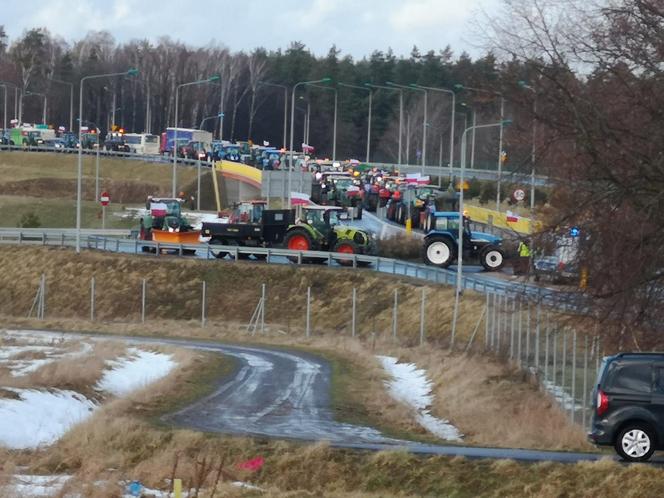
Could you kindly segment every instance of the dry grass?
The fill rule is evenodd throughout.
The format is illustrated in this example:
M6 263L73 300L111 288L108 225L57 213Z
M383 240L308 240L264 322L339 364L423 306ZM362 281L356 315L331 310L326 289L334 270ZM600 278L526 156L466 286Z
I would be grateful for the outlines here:
M405 234L401 234L390 238L378 241L378 246L379 254L384 257L412 261L420 261L422 252L422 239Z
M394 289L398 291L399 339L403 345L410 346L419 343L420 306L423 287L426 294L426 337L430 344L446 345L449 341L453 304L453 290L448 287L420 282L406 277L395 277L370 271L341 270L315 266L303 268L249 263L191 260L84 252L78 256L69 249L26 247L1 247L0 264L4 270L0 278L0 315L17 317L24 316L31 307L41 274L45 272L48 290L46 315L50 319L85 319L89 314L89 280L94 276L98 286L96 310L99 321L120 321L128 325L140 322L142 278L147 280L147 321L164 319L195 320L199 318L202 280L207 282L207 313L212 324L247 324L260 297L261 284L267 284L266 320L273 332L296 335L304 333L307 286L311 287L312 297L311 325L313 335L350 336L351 329L352 290L357 289L357 333L362 338L391 336ZM475 326L478 307L483 304L482 296L467 291L463 297L458 329L460 341L468 337Z

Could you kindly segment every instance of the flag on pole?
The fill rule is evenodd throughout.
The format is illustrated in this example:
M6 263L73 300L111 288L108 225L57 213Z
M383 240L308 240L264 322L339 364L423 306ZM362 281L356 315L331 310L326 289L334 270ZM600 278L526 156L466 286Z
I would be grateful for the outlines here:
M506 214L506 221L509 223L515 223L519 221L519 216L516 214L510 211L507 211Z
M291 204L294 205L308 205L312 204L312 202L309 195L299 192L291 192Z

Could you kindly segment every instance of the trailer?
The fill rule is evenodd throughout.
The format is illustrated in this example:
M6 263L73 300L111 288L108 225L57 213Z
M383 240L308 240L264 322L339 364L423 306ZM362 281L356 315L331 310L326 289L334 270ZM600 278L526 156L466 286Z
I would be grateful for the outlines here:
M173 143L175 139L177 142L178 148L191 142L201 142L207 150L211 149L212 139L212 133L204 130L168 127L161 135L160 148L160 153L171 155L173 154Z

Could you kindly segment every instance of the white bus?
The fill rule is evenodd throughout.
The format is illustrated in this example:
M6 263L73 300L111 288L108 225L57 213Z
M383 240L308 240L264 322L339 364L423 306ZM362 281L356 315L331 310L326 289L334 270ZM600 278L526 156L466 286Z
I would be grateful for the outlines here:
M147 155L157 155L160 153L159 146L160 148L159 136L150 134L137 134L129 133L122 136L122 137L126 144L128 144L132 153Z

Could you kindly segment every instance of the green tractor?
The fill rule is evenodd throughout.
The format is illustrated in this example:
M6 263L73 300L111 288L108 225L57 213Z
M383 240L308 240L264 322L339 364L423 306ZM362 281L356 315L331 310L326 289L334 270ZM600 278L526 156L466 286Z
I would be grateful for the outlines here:
M302 251L329 251L347 254L357 254L372 255L376 254L376 245L372 237L364 230L342 224L348 217L346 209L334 206L298 206L296 216L295 223L288 228L283 244L287 249ZM351 261L342 261L342 264L351 264Z

